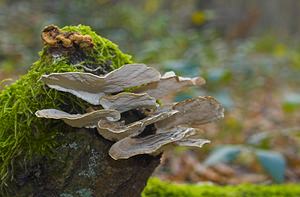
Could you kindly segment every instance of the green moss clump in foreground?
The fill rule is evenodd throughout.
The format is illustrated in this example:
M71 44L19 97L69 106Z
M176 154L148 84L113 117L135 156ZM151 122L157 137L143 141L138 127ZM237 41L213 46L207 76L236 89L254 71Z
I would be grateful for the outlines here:
M201 185L175 184L164 182L156 178L153 178L148 181L148 183L142 194L142 197L300 197L300 185L293 184L281 185L250 185L228 186L215 186Z
M0 93L0 169L1 187L9 185L8 181L13 179L17 169L26 169L26 165L30 164L31 159L51 154L57 144L56 138L60 133L64 132L65 126L61 121L52 121L36 118L34 114L37 110L48 108L64 109L71 113L80 113L85 110L88 104L74 96L49 89L45 85L38 81L41 75L56 72L61 72L80 71L80 69L70 65L68 57L52 57L47 51L47 45L40 54L40 59L32 65L28 73L11 85L4 88ZM99 36L88 27L80 25L76 26L63 27L62 31L67 32L77 32L84 35L88 35L92 38L93 46L86 54L87 58L89 62L81 62L96 65L110 64L113 69L132 62L130 56L122 53L115 44Z

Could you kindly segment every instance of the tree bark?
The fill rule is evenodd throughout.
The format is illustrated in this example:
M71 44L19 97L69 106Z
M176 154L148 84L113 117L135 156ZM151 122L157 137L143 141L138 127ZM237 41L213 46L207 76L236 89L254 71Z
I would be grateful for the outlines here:
M19 175L20 178L17 181L18 186L13 196L53 197L57 196L64 197L84 197L113 197L117 196L132 197L139 197L146 184L147 180L157 166L159 165L160 157L154 157L147 155L143 155L124 160L115 161L108 155L108 151L112 143L99 135L95 129L79 129L81 130L70 129L70 131L66 132L63 137L65 144L57 148L57 153L60 160L49 160L45 159L30 167L29 173L25 176Z

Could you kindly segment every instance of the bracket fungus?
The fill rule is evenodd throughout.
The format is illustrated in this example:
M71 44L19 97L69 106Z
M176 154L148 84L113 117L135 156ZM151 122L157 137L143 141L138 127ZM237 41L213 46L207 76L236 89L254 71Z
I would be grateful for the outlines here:
M110 156L115 159L126 159L136 155L143 154L149 154L156 155L161 152L163 147L171 143L178 141L182 139L186 136L190 135L195 132L195 129L193 128L176 127L167 131L161 132L158 131L158 133L140 138L136 136L127 137L113 144L109 151Z
M100 120L98 123L98 132L105 138L109 140L116 141L129 136L132 134L136 134L135 135L139 134L143 131L146 126L153 124L161 120L163 120L167 118L172 116L178 112L179 111L171 110L169 111L165 111L153 114L153 115L148 116L143 119L134 122L126 125L125 126L124 121L119 122L115 122L104 120Z
M130 88L157 81L159 81L160 77L160 73L153 68L147 66L143 64L127 64L103 76L98 76L90 73L76 72L57 73L53 73L48 75L42 75L41 80L45 83L51 88L61 91L70 93L94 105L101 105L100 100L103 96L108 94L117 93L123 91L127 88Z
M182 90L187 87L192 86L200 86L206 83L204 79L199 77L191 78L177 76L173 71L171 71L166 73L161 77L159 81L155 81L150 83L135 90L135 92L145 92L151 96L158 99L162 98L168 95L173 94Z
M97 107L97 110L83 114L71 114L53 109L44 109L36 112L36 116L44 118L60 119L72 127L80 127L97 128L99 134L111 141L115 142L109 150L109 154L114 160L122 159L126 159L136 155L145 154L157 155L167 148L171 147L175 145L201 147L205 144L211 141L199 138L197 134L197 130L191 126L196 125L205 124L223 118L224 109L213 97L197 97L173 104L158 105L158 99L177 92L189 86L199 86L205 83L205 80L199 77L193 78L186 78L178 76L173 72L168 72L162 76L158 71L143 64L127 64L103 76L99 76L89 73L74 72L58 73L54 73L42 76L41 80L48 86L59 91L70 93ZM143 116L131 122L125 122L121 115L132 110L138 110Z
M54 109L42 109L44 110L40 110L35 113L36 116L41 118L56 119L60 119L64 121L67 124L73 127L81 128L85 127L86 128L94 128L96 127L99 120L105 118L111 121L116 121L120 119L120 114L118 111L114 110L98 110L91 112L83 114L70 114L63 111L58 110Z
M145 93L141 94L130 93L126 92L123 92L116 95L107 96L103 96L100 100L99 102L101 106L105 109L114 109L120 112L123 112L138 108L142 108L151 109L155 110L156 109L158 105L155 98L150 96L149 95Z

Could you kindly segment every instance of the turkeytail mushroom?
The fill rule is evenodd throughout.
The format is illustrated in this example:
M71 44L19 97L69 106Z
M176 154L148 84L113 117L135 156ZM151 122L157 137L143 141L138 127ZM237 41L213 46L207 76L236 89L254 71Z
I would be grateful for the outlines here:
M187 78L178 76L172 71L171 71L164 74L159 81L152 82L133 91L137 93L144 92L155 98L160 99L170 94L173 94L182 90L187 87L192 86L200 86L204 84L205 84L205 80L203 78L199 77L191 78Z
M149 125L172 116L176 114L179 111L171 110L169 111L165 111L153 114L153 115L148 116L145 118L127 125L122 121L123 122L113 122L106 120L100 120L98 123L98 127L97 127L99 134L103 136L105 138L112 141L116 141L124 138L130 135L137 135L142 132L145 127Z
M42 76L41 80L46 83L49 87L61 91L70 93L94 105L98 105L102 109L85 114L78 114L74 115L64 112L52 109L37 111L36 115L40 117L56 119L61 119L73 127L97 127L98 133L108 140L116 142L111 147L108 154L114 159L126 159L136 155L144 154L157 155L167 148L172 147L175 145L200 147L211 141L197 137L197 130L191 126L205 124L223 118L224 114L224 108L213 98L208 96L189 99L173 104L158 105L157 100L166 96L166 95L175 93L186 87L193 86L198 86L205 83L204 79L199 77L193 78L185 78L178 76L173 72L168 72L161 77L160 73L153 68L148 67L143 64L128 64L103 76L97 76L92 74L76 72L62 73L54 73ZM120 115L130 111L135 110L142 114L140 118L125 124ZM151 132L148 131L149 127L152 128Z
M196 135L196 130L194 128L180 127L183 126L190 126L195 123L200 124L204 124L222 118L224 114L224 110L216 100L211 97L196 97L198 98L188 99L178 103L173 106L172 109L178 111L174 115L169 117L162 120L159 120L154 124L157 129L156 133L152 135L144 137L129 136L115 143L111 148L110 154L112 158L117 159L124 159L135 155L142 154L151 154L155 155L158 153L163 151L166 147L165 145L172 143L174 145L189 146L202 147L204 144L210 142L208 140L201 139L190 137ZM182 132L182 135L178 135L178 132ZM182 136L181 138L177 138L178 136ZM190 131L186 133L185 131Z
M106 119L112 121L116 121L120 119L120 114L118 111L114 110L99 110L83 114L70 114L63 111L58 110L54 109L44 109L36 112L35 115L40 118L57 119L62 120L67 124L73 127L81 128L85 127L86 128L94 128L98 125L97 124L100 119Z
M126 159L136 155L145 154L157 155L163 151L163 147L172 143L178 141L182 139L187 135L194 133L196 129L192 128L176 127L166 131L162 132L158 132L157 134L147 136L142 138L134 137L127 137L113 144L109 151L109 155L115 160L122 159Z
M123 112L139 108L145 108L149 109L156 110L156 109L158 105L155 98L152 97L145 93L139 94L131 93L127 92L123 92L115 95L110 95L104 96L101 98L99 102L101 106L105 109L114 109L120 112Z
M176 145L180 146L193 147L197 147L201 148L204 144L210 143L210 140L205 139L193 138L195 139L191 138L185 138L187 139L182 139L175 142Z
M42 75L41 80L51 88L61 91L70 93L94 105L100 105L100 98L106 94L117 93L123 91L124 89L134 87L153 82L160 80L160 73L156 70L143 64L128 64L103 76L98 76L90 73L74 72L58 73L54 73L47 75Z
M177 103L171 108L179 112L175 115L166 119L163 121L157 122L156 125L159 128L170 128L179 125L188 125L195 124L199 125L209 123L216 120L220 119L224 117L224 109L219 102L217 102L214 98L209 96L202 97L198 97L184 100L184 101Z

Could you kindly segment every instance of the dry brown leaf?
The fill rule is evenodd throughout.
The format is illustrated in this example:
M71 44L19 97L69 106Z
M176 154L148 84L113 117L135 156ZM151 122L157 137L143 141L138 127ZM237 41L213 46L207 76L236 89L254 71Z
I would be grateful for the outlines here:
M224 178L219 174L217 173L213 170L208 167L207 167L203 165L199 164L195 166L194 165L194 170L198 175L202 177L202 179L216 182L221 183L225 182L224 181Z
M235 172L233 168L228 165L223 163L221 163L211 166L211 168L220 174L227 177L230 176L236 175L235 174Z

